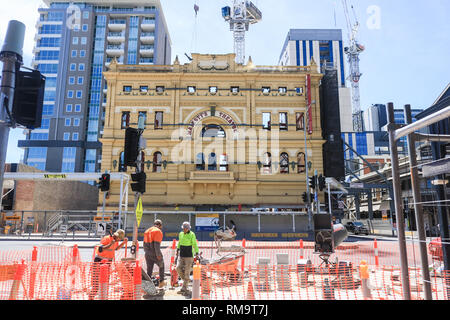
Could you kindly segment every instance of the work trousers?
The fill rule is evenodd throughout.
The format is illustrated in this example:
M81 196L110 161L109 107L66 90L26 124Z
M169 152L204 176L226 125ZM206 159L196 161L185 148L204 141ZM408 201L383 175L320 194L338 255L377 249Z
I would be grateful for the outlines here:
M160 281L164 281L164 262L163 258L160 260L157 259L157 257L153 256L146 252L145 255L146 262L147 266L147 274L151 277L152 277L154 265L156 264L158 266L159 270L159 277Z
M193 257L179 257L178 264L176 268L177 271L179 275L183 281L183 287L186 289L188 285L190 280L190 272L191 272L194 259Z

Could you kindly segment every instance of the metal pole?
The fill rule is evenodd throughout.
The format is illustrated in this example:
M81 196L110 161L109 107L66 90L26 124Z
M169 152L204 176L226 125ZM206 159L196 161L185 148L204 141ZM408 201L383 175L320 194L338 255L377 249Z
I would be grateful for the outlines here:
M123 209L123 198L124 194L123 189L123 176L121 176L120 183L120 198L119 203L119 216L118 229L121 229L122 211Z
M0 53L0 60L3 64L2 77L1 75L0 100L0 211L2 207L3 184L6 158L9 136L10 126L15 126L15 125L10 117L14 100L15 85L16 79L16 73L22 64L23 47L25 32L25 25L18 21L13 20L9 22L3 46Z
M394 136L395 140L399 140L400 138L408 135L409 134L438 122L450 118L450 106L447 107L434 113L407 126L399 129L395 131Z
M331 216L332 212L331 197L331 190L329 182L328 185L328 193L329 209L329 213Z
M304 133L305 153L304 151L305 157L305 162L306 182L307 203L308 221L308 230L312 230L312 222L311 201L310 197L309 178L309 170L308 161L307 142L306 123L307 113L306 113L303 118ZM309 105L308 108L309 110Z
M415 212L419 241L419 246L421 258L421 265L425 299L428 300L432 300L431 281L428 266L428 259L426 241L426 236L423 217L423 208L421 204L420 188L417 164L417 158L415 146L416 142L413 134L408 134L408 148L410 163L410 170ZM411 105L405 105L405 117L407 125L412 123Z
M392 169L392 182L394 194L395 212L396 212L398 241L400 253L400 259L403 293L403 300L411 300L407 255L404 224L404 216L402 211L401 198L400 176L397 143L394 136L396 128L394 114L394 108L393 103L388 103L387 107L388 121L389 144Z

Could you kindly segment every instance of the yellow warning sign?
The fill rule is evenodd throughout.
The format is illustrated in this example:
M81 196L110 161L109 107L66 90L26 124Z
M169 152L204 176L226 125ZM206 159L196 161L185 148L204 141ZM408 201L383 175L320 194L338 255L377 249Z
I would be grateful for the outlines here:
M136 216L137 226L139 227L142 217L143 214L142 199L140 196L139 198L136 209Z

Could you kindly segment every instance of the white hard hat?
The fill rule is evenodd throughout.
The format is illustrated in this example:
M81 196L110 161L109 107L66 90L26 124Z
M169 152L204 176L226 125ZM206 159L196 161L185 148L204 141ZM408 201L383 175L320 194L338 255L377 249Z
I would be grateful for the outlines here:
M184 222L181 227L182 229L186 228L190 230L191 227L189 222Z

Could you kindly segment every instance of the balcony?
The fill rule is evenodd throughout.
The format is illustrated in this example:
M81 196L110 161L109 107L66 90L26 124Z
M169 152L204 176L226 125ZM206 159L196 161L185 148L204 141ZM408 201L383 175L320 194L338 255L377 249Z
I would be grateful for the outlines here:
M125 33L123 32L109 32L107 36L107 38L108 42L113 43L123 43L125 40Z
M120 56L124 55L124 46L122 45L108 45L106 49L106 51L107 55L112 56Z
M230 199L233 199L235 195L234 192L234 186L236 182L235 175L234 177L234 172L212 171L195 171L190 173L190 176L188 180L190 187L190 196L192 200L195 196L195 185L199 184L203 185L204 191L205 193L208 187L208 184L223 185L223 184L228 185L228 195Z
M142 32L140 36L140 39L143 44L150 44L154 43L155 37L155 33L153 32Z
M108 24L108 26L109 30L114 32L125 30L126 26L126 20L124 19L111 19Z
M155 19L145 18L147 19L143 19L141 26L141 29L144 31L154 31L155 29Z
M141 57L142 56L147 56L145 57L152 56L153 56L154 52L154 46L152 45L141 45L140 50Z

